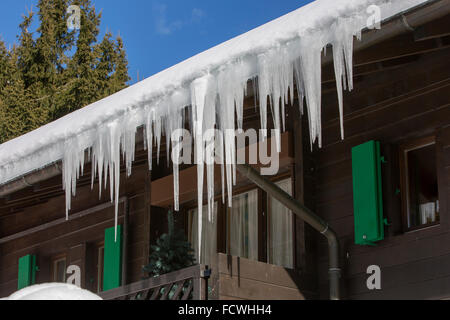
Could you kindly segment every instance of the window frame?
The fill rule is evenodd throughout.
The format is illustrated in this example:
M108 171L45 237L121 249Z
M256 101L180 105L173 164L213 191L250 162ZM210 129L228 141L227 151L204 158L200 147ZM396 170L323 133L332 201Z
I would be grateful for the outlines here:
M247 184L238 186L233 189L233 197L255 190L257 190L258 194L258 262L268 263L268 217L267 213L269 208L269 195L253 183ZM218 211L217 217L218 221L217 226L217 253L229 254L229 243L228 212L227 197L224 205L220 194L214 198L218 205L217 209ZM189 237L189 212L198 207L194 200L181 205L180 211L184 216L186 237ZM290 180L293 194L295 194L295 179L291 169L270 179L271 182L276 183L286 180ZM292 232L293 250L292 254L293 258L294 269L298 268L296 256L297 256L297 245L296 224L297 220L295 214L292 215L293 223ZM207 200L202 204L207 205Z
M65 283L67 280L67 266L68 268L67 261L67 255L65 254L59 254L61 255L54 256L51 260L51 276L52 282L57 283ZM63 282L57 282L57 270L58 272L57 263L64 261L64 278Z
M267 216L265 217L266 233L265 239L266 245L265 243L266 248L265 252L266 258L265 258L267 263L269 260L269 253L270 255L269 248L270 232L269 223L272 215L271 211L269 214L269 209L271 205L271 197L266 194L266 198L265 202L267 203L267 210L266 208ZM296 243L296 215L291 211L292 218L291 216L292 223L291 228L292 226L292 256L293 268L296 269L296 248L297 250ZM294 178L290 175L281 178L277 178L277 179L271 182L278 183L285 182L289 181L291 185L292 196L294 196Z
M257 250L258 254L258 261L261 261L261 244L262 246L261 239L261 214L262 214L260 202L261 196L261 190L257 186L253 185L248 185L245 191L240 190L240 192L233 193L233 199L238 196L253 192L256 192L257 196L257 215L258 225L257 232L258 246ZM224 210L226 220L225 224L226 236L225 242L226 246L226 254L230 254L231 251L230 242L231 235L229 226L231 222L229 211L231 209L225 204L225 212Z
M104 241L97 243L95 247L96 256L97 256L96 261L96 265L97 271L96 269L97 284L97 288L96 286L97 293L99 293L103 292L103 284L104 264L104 251L105 245Z
M441 203L439 185L438 155L438 142L435 134L410 141L399 146L400 176L400 186L401 202L402 220L403 232L405 233L412 232L424 229L441 225L441 220L431 223L411 227L409 218L410 216L410 205L409 182L409 173L408 158L407 156L409 152L435 145L436 165L436 173L438 180L438 194L437 194L439 203Z

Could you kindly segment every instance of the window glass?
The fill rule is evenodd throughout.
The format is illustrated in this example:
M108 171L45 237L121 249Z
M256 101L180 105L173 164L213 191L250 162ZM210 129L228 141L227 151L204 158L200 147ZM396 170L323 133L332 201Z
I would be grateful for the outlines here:
M258 259L258 190L255 190L233 197L233 207L228 210L227 224L228 242L227 240L228 253L231 255L257 261Z
M201 259L200 264L209 265L210 267L217 252L217 202L214 205L214 210L211 219L209 217L208 206L203 206L202 229L202 240ZM189 239L191 246L194 251L194 257L198 263L199 252L198 225L199 224L198 209L194 209L189 211Z
M291 211L275 199L269 197L269 206L268 204L269 211L267 217L268 221L267 226L268 224L268 263L271 264L281 266L288 268L294 268L294 260L293 253L294 249L293 240L293 215ZM292 183L291 178L277 183L279 187L290 195L292 195Z
M61 259L55 260L53 264L53 282L60 283L65 283L66 279L66 262L65 258L63 258Z
M408 221L409 229L420 226L440 222L439 211L438 188L436 158L436 146L433 142L433 144L408 151L406 155L407 181L407 195Z

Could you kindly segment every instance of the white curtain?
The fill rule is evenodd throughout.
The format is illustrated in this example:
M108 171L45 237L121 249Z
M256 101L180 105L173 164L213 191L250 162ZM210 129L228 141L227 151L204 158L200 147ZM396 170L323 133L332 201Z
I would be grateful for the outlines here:
M269 203L268 226L268 262L271 264L281 266L288 268L294 268L293 245L293 217L292 212L279 202L271 197ZM292 196L292 181L289 179L277 183L278 186Z
M213 264L215 255L217 254L217 202L214 205L213 217L213 221L209 221L208 216L208 208L206 205L203 209L203 216L202 239L201 261L198 262L199 251L198 246L198 209L194 209L189 211L189 240L193 249L194 249L196 261L197 263L211 266Z
M258 259L258 190L254 190L237 196L233 197L233 208L229 210L228 222L229 242L229 254L235 256L257 261Z

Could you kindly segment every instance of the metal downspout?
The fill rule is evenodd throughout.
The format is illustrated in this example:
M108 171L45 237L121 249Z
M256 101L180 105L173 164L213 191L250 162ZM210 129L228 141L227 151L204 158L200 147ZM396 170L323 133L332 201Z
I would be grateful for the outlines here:
M339 263L339 242L336 234L323 219L319 217L313 212L301 204L276 185L264 177L260 175L260 173L248 165L237 165L237 168L240 173L258 186L289 209L300 218L328 239L329 255L329 273L330 295L330 300L340 300L340 283L341 271Z

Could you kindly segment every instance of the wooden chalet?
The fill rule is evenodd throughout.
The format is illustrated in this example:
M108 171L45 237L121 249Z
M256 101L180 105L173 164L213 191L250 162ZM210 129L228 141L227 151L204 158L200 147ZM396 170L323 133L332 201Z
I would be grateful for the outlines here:
M431 1L384 21L381 30L364 30L361 42L355 40L354 63L354 90L344 94L344 115L345 139L341 140L337 97L333 64L328 55L323 57L322 83L323 87L323 146L311 149L307 117L300 117L297 99L287 109L287 131L283 134L279 174L269 178L272 182L329 224L339 239L340 299L450 299L450 0ZM81 268L81 287L100 294L105 299L294 299L329 299L329 251L327 239L256 184L240 173L234 191L233 210L222 203L221 179L217 179L215 208L218 218L213 223L205 220L202 261L196 266L157 278L148 279L143 267L148 263L150 247L167 229L167 212L173 205L173 175L167 161L164 140L159 163L150 171L143 141L137 138L136 155L131 178L122 167L119 207L119 241L114 243L114 207L105 191L99 200L98 188L91 189L91 169L88 163L84 175L79 179L69 220L64 219L65 201L61 178L61 164L57 163L0 186L0 297L6 297L25 285L67 281L67 266L75 265ZM175 214L176 226L185 231L186 238L194 243L198 237L196 166L183 166L180 170L180 212ZM373 199L364 187L371 182L362 182L362 188L354 188L360 181L357 172L364 169L370 159L359 146L375 146L374 155L384 159L373 174L377 183L374 217L382 220L375 222L359 211ZM244 127L259 129L260 113L251 82L244 106ZM381 289L368 289L369 266L379 266L381 270Z

